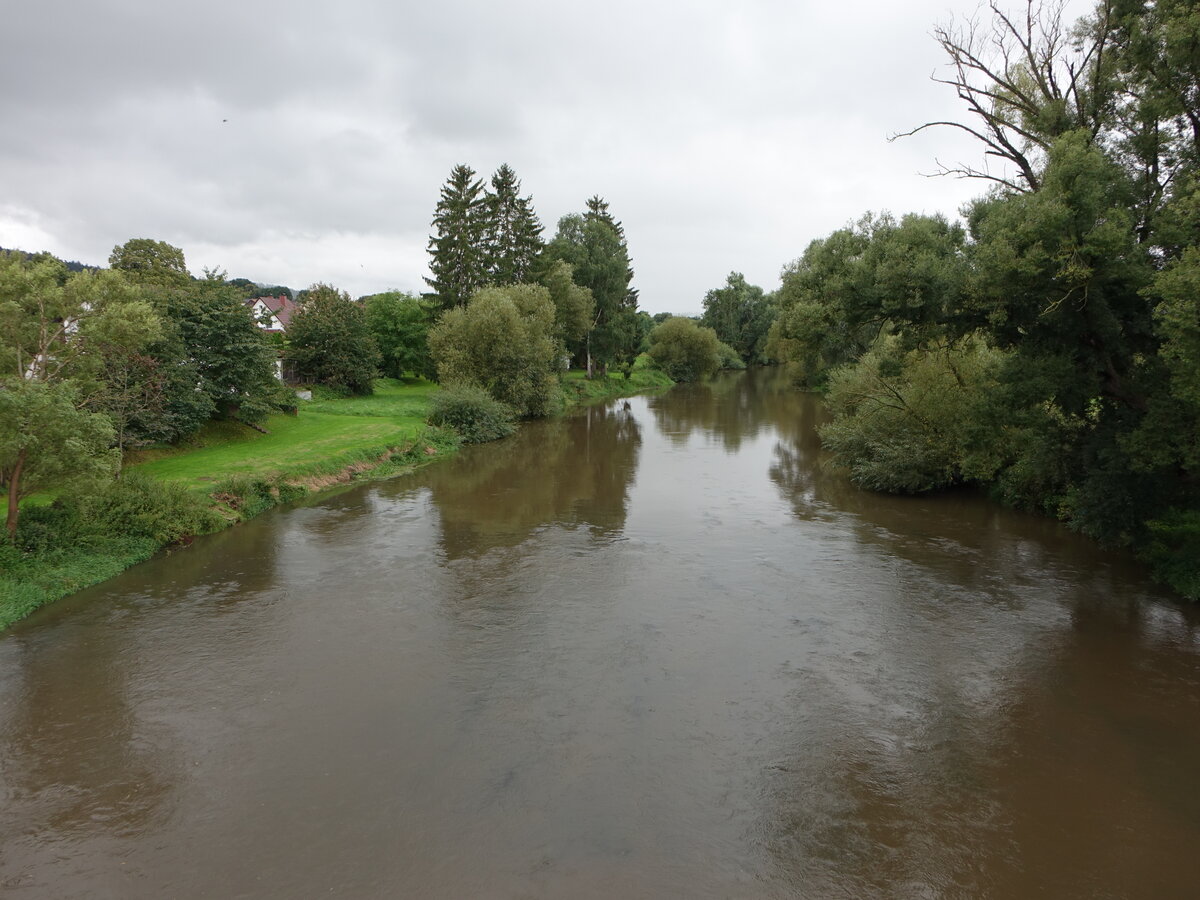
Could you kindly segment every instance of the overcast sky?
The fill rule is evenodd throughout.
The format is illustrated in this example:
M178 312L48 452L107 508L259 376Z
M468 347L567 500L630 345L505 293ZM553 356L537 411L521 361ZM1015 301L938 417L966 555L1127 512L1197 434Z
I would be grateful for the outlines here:
M935 169L934 159L980 161L979 149L945 128L888 144L887 136L930 119L961 115L952 91L928 79L944 61L929 33L936 23L975 12L976 0L774 0L639 2L342 0L338 4L297 0L30 0L7 9L0 35L0 244L104 265L113 246L133 237L159 238L182 248L194 275L206 267L298 289L323 280L357 295L391 289L424 291L430 223L441 186L453 165L465 162L487 178L504 161L515 169L551 237L559 216L583 210L586 198L599 193L624 223L643 309L693 314L732 269L770 290L808 243L870 210L956 213L964 201L982 192L982 183L921 176Z

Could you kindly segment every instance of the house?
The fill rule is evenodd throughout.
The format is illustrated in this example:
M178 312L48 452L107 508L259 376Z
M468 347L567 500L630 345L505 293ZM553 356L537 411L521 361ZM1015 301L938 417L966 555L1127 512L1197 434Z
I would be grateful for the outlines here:
M300 307L284 294L277 297L262 297L250 298L245 301L247 305L251 307L254 317L262 329L268 333L285 333L295 313Z

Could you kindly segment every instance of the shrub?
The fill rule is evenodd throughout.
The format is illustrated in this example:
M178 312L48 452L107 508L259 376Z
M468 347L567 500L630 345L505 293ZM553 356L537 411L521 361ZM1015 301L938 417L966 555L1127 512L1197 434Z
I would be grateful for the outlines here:
M14 542L9 545L20 553L42 555L78 544L84 536L77 504L59 499L48 505L30 507L22 512Z
M515 431L515 415L510 407L494 398L484 389L473 385L460 383L448 386L433 396L429 423L435 425L453 427L465 443L482 443L508 436Z
M649 336L650 346L648 354L657 366L675 381L699 381L715 373L720 366L719 343L715 331L711 328L699 326L694 320L682 317L672 317L655 327Z
M251 476L235 476L218 483L211 492L213 498L226 504L239 513L242 519L249 519L274 506L279 502L279 492L267 479Z
M202 498L188 491L183 485L159 481L134 469L126 471L120 480L107 483L95 492L80 498L80 521L88 531L115 534L128 538L145 538L160 544L171 544L196 534L213 530L215 526L213 515Z
M720 341L717 348L719 360L719 368L722 370L742 370L746 369L746 363L739 354L737 350L728 344Z
M1150 539L1142 553L1157 578L1190 600L1200 600L1200 511L1175 508L1170 510L1160 518L1147 523Z
M558 381L561 353L555 338L555 309L547 288L530 285L481 288L473 295L467 306L449 309L429 332L429 349L443 384L470 383L484 387L491 396L507 404L521 417L538 417L552 414L561 408L562 399Z

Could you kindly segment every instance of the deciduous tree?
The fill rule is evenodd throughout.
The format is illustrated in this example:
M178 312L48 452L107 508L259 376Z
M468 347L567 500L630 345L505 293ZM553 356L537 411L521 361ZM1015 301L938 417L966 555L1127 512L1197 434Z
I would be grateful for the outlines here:
M435 307L430 302L401 291L392 291L369 296L363 299L368 327L378 346L382 357L381 369L384 374L395 379L410 374L432 378L436 375L428 349L427 336L434 319Z
M292 319L287 335L290 354L295 361L301 376L357 394L371 394L381 358L378 347L369 327L365 310L345 293L327 284L317 284L310 287L304 305Z
M655 365L676 381L688 382L701 380L715 373L720 367L719 339L713 329L699 325L694 320L683 317L673 317L656 326L650 334L650 347L648 352Z
M537 284L480 288L465 308L456 308L445 312L429 334L429 346L437 367L439 379L443 384L466 383L483 387L493 396L526 417L544 416L555 410L562 400L558 385L559 351L555 335L555 309L547 289Z
M183 286L190 278L182 249L162 241L146 238L136 238L114 248L109 259L110 266L123 272L135 283L162 286Z

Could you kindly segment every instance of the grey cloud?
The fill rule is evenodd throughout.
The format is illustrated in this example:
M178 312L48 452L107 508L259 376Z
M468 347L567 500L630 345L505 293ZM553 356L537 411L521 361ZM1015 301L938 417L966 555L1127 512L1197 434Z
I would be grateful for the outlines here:
M514 165L547 228L600 192L626 224L644 305L649 309L697 310L702 296L733 268L771 288L779 269L811 240L872 208L953 210L979 186L920 178L935 156L969 158L976 149L947 135L888 145L885 136L935 116L957 113L953 99L926 80L940 60L928 32L952 0L806 2L550 2L542 1L413 3L213 0L204 4L45 0L21 5L0 33L0 77L9 88L0 98L0 165L7 189L0 215L0 246L38 222L57 253L101 262L114 244L133 236L156 236L253 277L300 285L341 276L352 293L422 286L424 245L438 191L452 164L468 162L486 178L502 161ZM953 0L960 14L974 9L974 0Z

